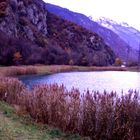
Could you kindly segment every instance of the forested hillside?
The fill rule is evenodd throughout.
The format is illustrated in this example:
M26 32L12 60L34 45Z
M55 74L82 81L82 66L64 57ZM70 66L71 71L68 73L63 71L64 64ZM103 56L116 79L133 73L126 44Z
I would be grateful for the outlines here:
M59 17L46 11L45 5L42 0L19 0L21 1L13 0L2 0L0 3L0 65L13 65L28 64L26 65L33 64L59 64L82 65L89 65L104 66L114 64L115 56L113 52L110 47L105 44L102 38L95 33L91 32L86 29L66 20Z

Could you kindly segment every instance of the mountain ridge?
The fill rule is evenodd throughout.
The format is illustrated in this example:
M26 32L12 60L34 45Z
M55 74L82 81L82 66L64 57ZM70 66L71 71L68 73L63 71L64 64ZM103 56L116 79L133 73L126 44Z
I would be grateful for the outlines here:
M125 24L114 22L114 21L107 18L99 18L101 19L97 20L98 23L103 26L108 27L106 28L110 29L123 38L130 46L131 47L136 50L139 50L139 46L140 42L139 37L140 39L140 32L139 30L134 28L126 23Z
M59 6L47 3L46 5L46 9L51 12L63 18L73 22L93 32L96 32L98 34L105 40L106 44L108 44L112 48L116 55L125 61L127 61L128 55L128 51L130 47L126 41L125 41L117 34L111 30L102 26L96 22L92 20L88 17L83 14L74 12L69 10L65 8L63 8ZM138 52L132 50L132 52L129 59L135 61L137 60Z

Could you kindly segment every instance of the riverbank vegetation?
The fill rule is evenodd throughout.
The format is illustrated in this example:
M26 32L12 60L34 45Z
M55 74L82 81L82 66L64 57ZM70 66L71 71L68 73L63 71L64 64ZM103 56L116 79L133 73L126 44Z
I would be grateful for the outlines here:
M0 76L14 76L19 75L36 74L49 74L61 72L72 71L138 71L137 67L118 67L114 66L102 67L91 66L91 67L78 66L62 65L50 65L52 66L44 65L33 65L35 66L31 65L33 66L11 66L7 67L1 66L0 69Z
M28 90L21 82L14 78L8 78L4 77L0 79L0 100L12 105L16 109L16 113L22 116L25 114L29 114L35 122L46 124L50 126L56 127L62 130L62 132L72 133L75 134L75 133L85 137L89 137L93 140L103 140L101 139L114 140L130 139L132 140L140 138L140 99L136 91L131 91L127 94L121 95L123 96L118 96L117 93L111 93L103 92L105 93L94 92L90 93L88 90L85 94L80 93L77 89L72 89L71 91L67 91L67 90L63 85L59 86L57 84L49 85L40 85L34 86L32 90Z
M17 115L17 113L14 107L8 105L7 103L0 101L0 140L84 140L86 139L82 138L77 134L68 134L62 133L62 131L60 129L51 127L48 126L40 123L33 122L33 121L29 115L27 114L21 116Z

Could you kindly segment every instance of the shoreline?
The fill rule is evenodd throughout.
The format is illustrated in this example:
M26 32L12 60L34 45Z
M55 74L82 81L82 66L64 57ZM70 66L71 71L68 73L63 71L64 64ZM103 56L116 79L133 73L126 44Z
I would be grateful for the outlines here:
M75 71L79 72L92 71L125 71L136 72L140 72L140 68L139 70L138 67L124 67L112 66L102 67L92 66L88 67L84 66L78 66L62 65L33 65L35 66L32 65L28 66L9 66L5 67L7 66L0 67L0 76L12 76L21 75L38 74L50 74L62 72L71 72Z
M4 67L0 67L0 73L3 77L0 77L0 89L1 93L0 102L0 107L1 109L1 104L5 106L6 104L13 108L13 112L15 112L15 116L20 115L21 120L23 116L30 117L30 121L26 123L29 127L33 121L33 127L35 127L34 122L38 125L41 123L43 127L47 126L52 131L56 130L63 133L59 138L62 138L69 132L70 135L74 135L78 134L80 140L88 138L90 140L94 137L101 133L98 137L97 139L100 139L100 136L104 135L108 138L106 131L112 126L114 126L112 129L114 131L117 129L125 129L123 134L118 131L117 130L116 135L112 135L115 133L111 133L113 139L119 135L121 140L122 136L128 135L130 131L126 131L129 130L134 131L133 125L136 129L136 124L140 122L140 120L134 120L140 116L136 113L140 110L139 99L140 99L137 92L133 92L118 98L117 93L109 92L104 91L104 95L99 92L90 93L88 90L84 96L80 96L80 91L75 89L67 91L64 86L58 86L57 84L49 85L45 85L36 86L33 90L29 90L16 78L11 78L14 76L26 74L51 74L60 72L85 71L133 71L138 69L134 68L111 67L82 67L76 66L54 65L52 66L18 66ZM97 124L100 124L101 127L106 126L102 132L99 130L94 134ZM3 114L3 107L0 111L0 118L8 119ZM47 129L42 129L47 132L44 132L41 136L45 134L49 137L51 136ZM115 124L123 120L124 125L120 124L116 127ZM10 124L15 124L15 122L11 120ZM37 134L40 133L40 130L36 129ZM107 123L109 119L113 123ZM134 134L132 136L136 138L138 136ZM110 118L111 114L115 114L114 116ZM21 128L26 125L21 124ZM97 112L96 108L101 109ZM82 111L81 111L80 107L83 107ZM10 113L9 116L13 116ZM26 137L26 134L22 135ZM11 77L6 77L10 75ZM140 134L138 130L137 133ZM125 115L124 117L121 115ZM82 118L79 116L83 116ZM129 126L126 124L130 124ZM25 132L28 133L28 131Z

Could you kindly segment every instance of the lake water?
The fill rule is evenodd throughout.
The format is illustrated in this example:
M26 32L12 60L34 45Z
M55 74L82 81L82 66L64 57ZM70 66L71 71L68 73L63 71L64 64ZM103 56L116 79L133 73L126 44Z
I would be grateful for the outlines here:
M37 75L33 76L34 75L26 76L19 76L18 78L24 82L28 87L32 87L32 85L37 84L47 84L58 83L59 85L64 84L65 87L69 90L73 87L77 88L82 92L88 89L92 91L93 90L103 92L104 90L111 91L117 91L118 93L124 92L128 92L129 89L132 89L140 91L140 73L138 72L127 72L119 71L121 72L115 71L105 71L103 72L75 72L61 73L49 75L40 75L42 76Z

